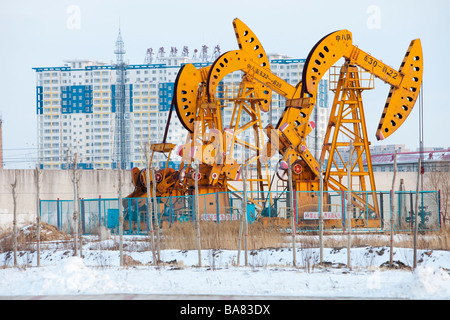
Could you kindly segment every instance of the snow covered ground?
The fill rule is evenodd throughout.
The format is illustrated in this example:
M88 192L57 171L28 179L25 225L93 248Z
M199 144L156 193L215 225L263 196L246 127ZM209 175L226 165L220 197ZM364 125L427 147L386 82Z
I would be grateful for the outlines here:
M124 294L153 294L270 296L352 298L450 299L450 251L419 250L418 255L419 267L414 271L407 267L413 264L413 249L396 248L394 252L394 262L403 269L389 270L382 266L389 261L389 247L379 248L364 247L351 249L352 271L347 268L347 249L324 248L324 266L318 267L319 249L297 249L297 267L293 267L293 253L289 248L248 251L248 266L244 268L245 252L241 252L240 266L236 266L237 250L201 250L202 267L197 267L198 255L196 250L163 250L160 257L165 264L159 267L152 266L152 251L145 251L127 240L125 247L133 250L125 251L127 267L119 267L119 251L104 249L114 244L117 240L89 241L83 247L84 258L74 257L70 244L55 243L47 246L41 253L41 268L36 267L36 254L31 252L18 252L18 268L11 267L13 262L12 253L0 253L0 296L81 295Z

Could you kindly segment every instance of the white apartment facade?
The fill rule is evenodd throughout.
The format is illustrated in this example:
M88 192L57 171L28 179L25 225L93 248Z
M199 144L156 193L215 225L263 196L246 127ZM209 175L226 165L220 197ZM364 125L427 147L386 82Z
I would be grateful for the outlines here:
M117 169L117 161L114 151L117 121L115 117L117 105L116 95L118 72L113 64L89 60L69 60L61 67L53 67L33 68L36 72L36 104L38 127L38 159L42 169L67 169L73 162L76 153L78 167L84 169ZM170 56L155 64L127 65L124 80L126 107L124 118L127 123L125 137L128 160L125 169L145 166L145 145L149 142L162 142L172 99L174 83L178 72L183 64L193 62L189 58ZM328 86L325 78L319 88L317 105L310 119L316 123L316 129L308 136L307 144L313 154L321 148L328 121ZM292 58L277 54L269 56L271 70L281 78L295 86L300 81L305 60ZM178 145L185 142L186 131L177 118L176 112L173 112L168 134L168 141ZM276 125L285 107L285 98L274 93L272 100L272 124ZM224 86L236 92L242 75L239 71L226 76L223 80ZM225 124L230 122L231 108L225 108L223 114ZM262 123L264 127L269 123L269 113L262 113ZM211 64L211 62L194 62L197 68Z
M107 169L116 168L118 162L114 158L115 112L116 104L115 93L117 82L116 70L109 64L88 60L69 60L61 67L34 68L36 72L36 99L38 122L38 158L42 169L66 169L73 161L76 152L78 165L82 169ZM161 140L164 131L174 83L179 66L171 67L164 64L154 64L152 65L129 65L126 71L125 87L126 105L125 121L129 124L126 132L128 147L131 153L129 166L145 164L144 146L149 141L155 142ZM172 115L174 122L169 131L171 138L181 135L181 126L176 124L176 113Z

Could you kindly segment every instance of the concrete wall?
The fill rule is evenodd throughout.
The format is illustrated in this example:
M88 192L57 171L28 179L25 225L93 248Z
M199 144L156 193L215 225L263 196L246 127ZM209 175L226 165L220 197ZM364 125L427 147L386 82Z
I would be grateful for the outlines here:
M36 179L34 170L0 170L0 229L8 228L12 226L14 208L13 203L12 189L11 185L16 177L17 182L16 186L17 202L16 212L19 226L27 225L36 221ZM79 170L79 197L87 199L102 197L103 198L118 198L118 172L111 170ZM47 200L73 200L74 196L72 177L72 171L52 170L42 170L40 173L40 199ZM122 176L122 195L125 196L132 192L131 176L129 171L123 171Z
M34 170L0 170L0 229L8 228L12 226L13 216L13 201L11 184L13 183L15 175L17 181L17 207L18 225L23 226L34 222L36 218L36 182ZM79 197L87 199L102 198L118 198L118 172L111 170L79 170L79 175L80 179L79 184ZM74 194L73 190L72 171L52 170L42 170L40 176L40 198L44 200L73 200ZM375 172L377 190L382 191L386 191L390 190L392 182L392 173ZM417 173L397 173L396 191L398 188L400 179L404 179L406 190L416 190ZM123 171L122 178L123 183L122 188L122 195L125 196L131 193L133 189L131 182L131 176L129 171Z

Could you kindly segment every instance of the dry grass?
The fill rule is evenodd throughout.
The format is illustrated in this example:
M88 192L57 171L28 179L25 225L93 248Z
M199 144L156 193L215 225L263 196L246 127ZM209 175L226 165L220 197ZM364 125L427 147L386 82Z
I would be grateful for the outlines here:
M223 222L219 224L212 222L200 222L201 249L225 249L236 250L238 246L239 228L239 221L234 222ZM277 248L291 246L291 237L276 226L264 226L260 223L254 223L249 225L248 240L248 250L254 250L265 248ZM195 226L190 223L183 223L169 229L164 229L161 248L166 249L193 250L197 248ZM441 231L425 233L419 233L417 245L418 249L438 250L450 250L450 228L443 227ZM352 247L362 247L366 246L379 247L390 246L390 237L389 233L379 234L360 234L354 233L351 237ZM329 234L324 236L324 247L333 248L347 247L347 235L342 234ZM318 235L305 234L297 235L297 248L319 248L319 239ZM395 235L394 242L394 247L413 248L413 236L408 233L400 233Z
M17 249L20 251L32 251L35 249L36 239L36 223L28 226L21 228L17 230ZM66 233L59 231L57 227L41 222L40 233L40 241L66 241L72 239L72 237ZM6 230L2 230L0 233L0 252L5 252L12 251L14 246L13 231L10 229Z
M239 227L239 221L215 223L215 222L202 221L200 225L201 243L201 249L213 249L234 250L238 249ZM248 250L256 250L264 248L278 248L291 246L291 237L276 226L264 226L258 222L248 225ZM191 223L181 223L170 228L162 229L161 249L192 250L197 249L195 225ZM450 228L443 227L441 231L418 234L418 249L437 250L450 250ZM352 235L352 247L370 246L375 247L385 247L390 245L390 238L389 233L379 234L355 234ZM71 236L58 230L54 226L43 224L41 228L41 242L54 241L64 247L65 243L70 248ZM35 233L35 224L18 230L18 251L34 251L36 242ZM324 248L342 248L347 246L347 236L341 233L324 235ZM297 248L319 248L319 235L301 234L297 237ZM0 230L0 252L13 251L13 239L11 230ZM395 236L394 247L413 248L413 238L411 234L400 233ZM126 250L133 251L150 250L150 241L147 247L127 245ZM118 250L119 245L118 238L114 237L116 244L104 249L111 250ZM243 240L240 248L243 249Z
M417 249L440 250L450 250L450 228L443 227L441 231L434 232L418 233L417 242ZM360 234L354 233L351 237L351 241L352 247L363 247L365 246L380 247L390 246L390 233L374 234ZM324 247L331 248L342 248L347 246L347 235L342 234L324 235ZM410 233L396 233L394 239L394 247L409 248L413 248L414 244L413 235ZM300 243L299 247L308 248L319 247L319 237L316 235L303 235L296 240Z
M237 249L239 236L239 221L218 223L205 221L200 223L200 227L201 249ZM161 249L170 249L191 250L197 248L195 224L189 223L181 223L169 229L163 229L162 245ZM265 227L259 223L254 223L248 226L248 234L247 241L249 250L253 250L272 247L279 247L283 240L283 236L278 227ZM241 247L243 249L243 240Z

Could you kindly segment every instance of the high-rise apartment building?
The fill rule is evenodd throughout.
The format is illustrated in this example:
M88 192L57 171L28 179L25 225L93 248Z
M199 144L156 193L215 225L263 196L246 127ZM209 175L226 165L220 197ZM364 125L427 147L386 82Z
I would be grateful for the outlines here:
M149 142L161 142L165 131L177 73L183 64L192 63L198 68L210 65L213 62L194 61L186 56L159 57L157 63L132 65L124 62L123 57L124 53L122 41L121 46L116 46L116 64L89 60L67 60L62 67L45 67L33 68L36 72L36 107L38 122L38 159L42 169L65 169L73 163L74 154L77 152L79 167L85 169L110 169L117 168L119 164L125 169L145 166L145 145ZM307 142L313 156L320 152L327 125L328 111L328 86L326 78L320 83L317 105L310 119L316 123L315 129L308 138ZM295 86L301 80L304 61L277 54L269 56L271 70L281 78ZM262 124L267 126L271 117L273 125L276 125L285 107L285 99L274 92L272 100L272 113L262 113ZM178 145L185 142L186 132L174 112L169 126L168 141ZM223 83L228 90L236 92L242 77L241 71L225 76ZM225 107L223 112L224 122L229 124L232 110ZM122 40L119 33L118 44Z

